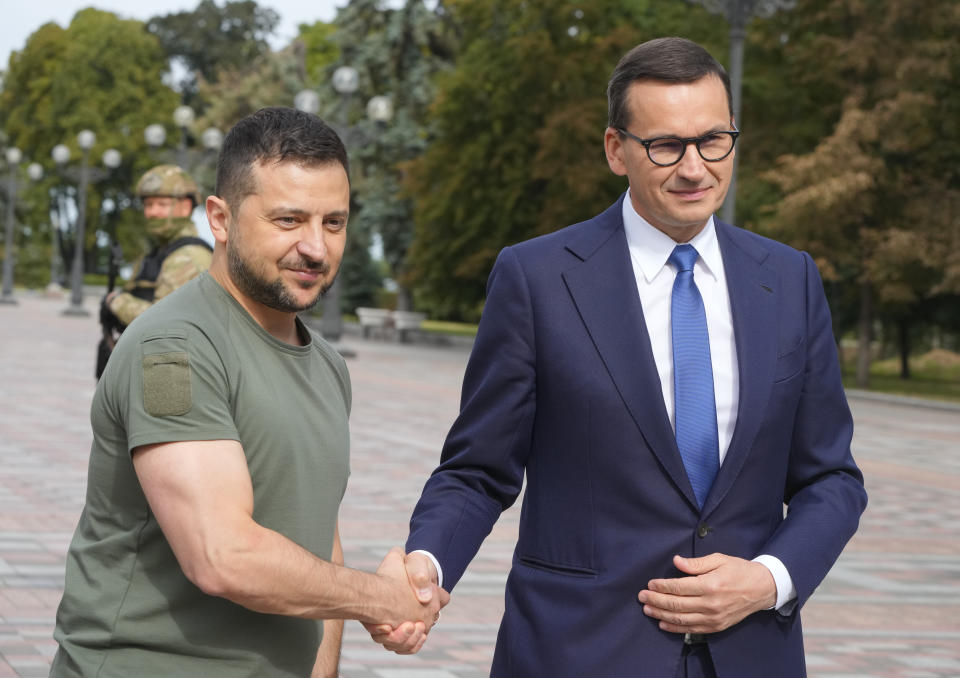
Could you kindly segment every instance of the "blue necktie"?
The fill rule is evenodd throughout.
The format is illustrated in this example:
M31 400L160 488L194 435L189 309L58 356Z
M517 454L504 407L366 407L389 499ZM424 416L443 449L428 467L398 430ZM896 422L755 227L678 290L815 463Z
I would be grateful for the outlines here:
M678 269L672 290L671 313L675 400L675 427L677 444L700 508L702 507L719 469L719 445L709 340L703 301L694 280L693 266L700 255L693 246L685 244L676 246L669 259Z

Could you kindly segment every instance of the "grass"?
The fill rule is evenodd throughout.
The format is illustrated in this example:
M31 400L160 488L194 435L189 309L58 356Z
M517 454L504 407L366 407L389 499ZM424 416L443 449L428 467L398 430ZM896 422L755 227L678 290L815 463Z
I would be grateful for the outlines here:
M477 326L473 324L432 320L425 320L420 327L425 331L458 336L475 336L477 331Z
M960 402L960 354L954 353L940 349L935 349L924 354L910 357L911 379L905 380L899 377L900 368L898 359L894 358L876 361L871 365L869 391L949 401ZM855 381L855 356L845 362L843 374L845 387L857 388Z
M433 320L428 319L423 321L421 328L424 331L455 336L463 336L472 337L476 335L477 329L477 325L473 324ZM355 323L359 321L355 315L346 313L342 315L344 322L351 322Z

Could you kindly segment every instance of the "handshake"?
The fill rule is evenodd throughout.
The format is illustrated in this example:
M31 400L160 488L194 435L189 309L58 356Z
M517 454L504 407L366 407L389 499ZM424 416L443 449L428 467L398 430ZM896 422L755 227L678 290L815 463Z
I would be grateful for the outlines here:
M437 623L440 617L440 609L447 605L451 595L438 586L438 574L434 565L429 558L422 553L405 554L401 548L397 547L388 552L377 571L377 575L384 579L390 592L388 605L393 619L386 623L374 623L362 622L374 641L382 645L388 650L401 654L414 654L422 648L432 627Z

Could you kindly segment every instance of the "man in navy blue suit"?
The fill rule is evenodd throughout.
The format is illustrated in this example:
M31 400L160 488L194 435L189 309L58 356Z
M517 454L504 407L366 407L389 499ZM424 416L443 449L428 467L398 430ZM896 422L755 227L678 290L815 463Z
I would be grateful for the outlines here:
M799 610L827 573L856 529L867 499L860 472L851 455L852 420L842 387L830 316L817 269L809 255L722 222L713 216L729 189L737 136L726 72L704 49L682 38L664 38L639 45L621 59L608 85L609 121L603 140L610 169L629 180L629 190L613 206L589 221L502 250L489 279L487 301L464 380L461 410L411 520L406 567L415 589L433 580L451 592L501 512L515 501L526 478L520 528L491 675L507 677L734 676L738 678L806 675ZM375 636L389 648L402 651L423 638L380 629Z

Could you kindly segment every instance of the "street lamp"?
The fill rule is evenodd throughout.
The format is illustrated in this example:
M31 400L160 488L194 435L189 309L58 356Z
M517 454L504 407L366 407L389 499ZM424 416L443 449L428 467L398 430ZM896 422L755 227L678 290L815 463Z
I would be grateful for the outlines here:
M166 132L164 126L156 123L147 126L144 131L144 138L147 144L154 150L162 146L166 138Z
M366 109L368 117L376 123L382 125L389 123L393 116L393 104L391 98L383 95L378 95L371 98L368 103Z
M70 306L63 311L63 315L72 316L88 316L89 312L82 307L83 297L84 251L87 190L89 179L89 153L97 138L92 130L84 129L77 135L77 142L82 152L80 173L78 205L78 213L71 278L71 293Z
M359 89L359 72L351 66L340 66L334 72L332 78L332 86L341 97L340 109L338 119L338 132L348 146L352 130L349 125L348 114L349 97ZM342 314L340 306L340 277L338 277L323 296L323 309L321 323L321 332L325 339L334 344L338 342L342 335ZM368 116L378 124L384 124L392 118L393 110L392 101L386 96L374 96L369 101L366 108ZM297 109L312 114L317 114L320 108L320 98L316 90L304 89L297 94L294 100L294 105ZM337 348L341 353L345 353L344 349Z
M115 191L109 200L110 212L107 218L107 232L109 237L108 260L108 292L113 288L117 267L122 266L122 252L117 242L115 218L118 210L118 203ZM109 147L102 155L102 161L107 170L107 174L119 167L122 161L122 156L118 150ZM106 197L106 191L104 191L104 200L101 206L101 223L104 218L104 214L107 202Z
M212 167L212 176L209 181L209 192L212 193L215 189L217 165L217 155L223 143L224 137L224 133L219 129L215 127L208 127L201 135L201 143L205 150L202 162L204 168L208 166Z
M177 163L180 167L185 169L187 164L186 153L186 140L188 132L188 128L192 125L195 119L195 114L192 108L186 105L181 105L176 108L173 114L174 123L180 128L180 137L178 149Z
M57 207L56 211L57 219L54 226L55 230L52 234L52 241L50 275L50 282L46 293L51 296L59 296L62 290L59 281L60 253L61 220L64 213L62 184L56 193L56 201ZM58 144L51 150L51 155L61 173L64 165L70 160L70 148L63 144Z
M340 94L346 97L355 92L359 86L359 75L357 69L350 66L341 66L336 69L332 78L332 84L335 90Z
M7 210L5 252L3 268L2 296L0 296L0 303L7 304L17 304L13 296L13 271L14 229L16 192L16 176L17 168L22 159L22 152L16 146L6 149L5 155L9 171L7 198Z
M222 145L224 135L222 131L215 127L209 127L201 135L201 142L205 149L212 152L218 150Z
M735 120L739 125L740 117L744 48L746 26L753 16L768 18L780 10L791 10L796 4L797 0L688 0L705 7L710 13L723 15L727 19L729 26L729 55L731 90L731 103ZM736 177L739 157L735 154L729 189L721 211L721 218L728 223L733 223L735 216L736 192Z
M122 159L121 153L117 149L110 148L103 152L102 159L103 164L107 169L107 175L120 166ZM115 229L112 225L113 220L112 216L117 212L117 203L116 194L114 191L114 195L109 199L111 207L110 210L111 215L110 223L111 227L107 227L114 245L116 238ZM101 210L101 215L103 212L104 204ZM106 192L104 192L104 198L106 198Z
M105 151L102 156L102 163L110 170L114 170L121 164L122 156L118 150L111 148Z
M315 115L318 113L320 106L320 99L319 95L316 91L308 89L303 89L294 97L294 106L299 110Z

